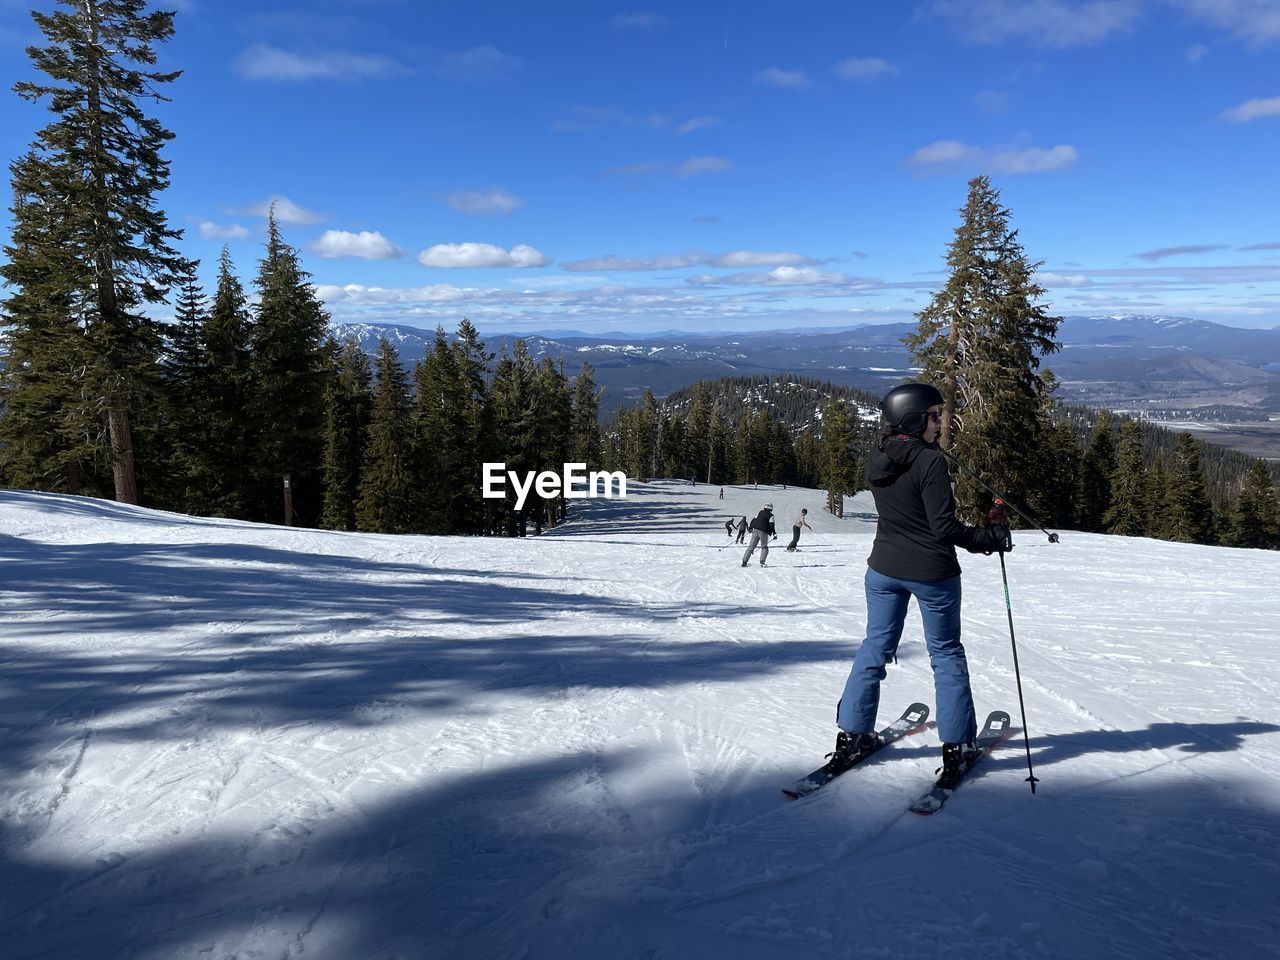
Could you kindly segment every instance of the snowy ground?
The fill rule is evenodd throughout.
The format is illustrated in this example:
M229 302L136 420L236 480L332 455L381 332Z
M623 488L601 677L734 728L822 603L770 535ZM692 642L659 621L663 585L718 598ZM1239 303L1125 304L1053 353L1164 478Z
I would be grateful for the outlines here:
M6 958L321 958L875 958L1247 958L1280 956L1280 554L1065 533L1058 546L1023 531L1008 562L1038 790L1031 796L1020 736L989 759L938 816L917 818L904 810L931 781L939 750L932 730L902 742L810 799L785 803L778 789L817 764L833 742L835 705L864 624L861 578L875 523L864 494L840 522L824 514L817 491L715 487L632 483L626 502L588 502L577 520L540 539L401 538L313 532L188 518L73 497L0 491L0 955ZM1004 707L1020 722L997 558L964 556L967 642L979 713ZM726 515L754 514L767 498L778 506L781 546L801 505L813 517L799 554L771 551L769 568L743 568L721 525ZM911 700L934 701L915 612L883 695L882 722Z

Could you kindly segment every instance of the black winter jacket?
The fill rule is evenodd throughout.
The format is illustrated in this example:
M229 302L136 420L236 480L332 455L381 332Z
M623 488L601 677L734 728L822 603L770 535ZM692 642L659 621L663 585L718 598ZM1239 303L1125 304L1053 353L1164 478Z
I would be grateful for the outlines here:
M973 550L986 549L985 530L966 526L956 518L954 500L945 458L937 448L913 437L895 436L884 441L882 449L873 449L867 463L866 476L871 488L879 516L874 544L868 563L876 571L886 576L904 580L935 581L959 575L961 571L954 548L958 546Z
M757 516L750 522L750 529L754 530L758 530L771 536L776 534L773 518L772 511L766 508L761 510Z

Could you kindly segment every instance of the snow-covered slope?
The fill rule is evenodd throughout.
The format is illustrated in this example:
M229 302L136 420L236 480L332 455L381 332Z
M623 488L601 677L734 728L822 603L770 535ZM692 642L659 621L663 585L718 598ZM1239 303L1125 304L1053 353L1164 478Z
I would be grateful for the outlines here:
M818 491L708 487L634 483L625 502L587 502L575 521L537 540L397 537L314 532L190 518L72 497L0 491L0 811L4 826L0 883L0 954L7 958L377 958L714 958L1275 957L1280 884L1280 554L1065 533L1058 546L1023 531L1008 564L1038 792L1030 794L1021 737L993 755L935 818L904 812L938 766L935 733L914 736L806 801L783 802L778 788L817 765L834 740L834 707L864 623L860 581L875 522L862 495L841 522L824 514ZM967 645L979 710L1007 708L1021 727L998 560L964 554ZM767 497L778 507L781 545L793 515L807 505L814 527L797 554L772 551L768 568L743 568L721 525L728 515L754 514ZM934 700L915 614L883 690L882 721L912 699Z

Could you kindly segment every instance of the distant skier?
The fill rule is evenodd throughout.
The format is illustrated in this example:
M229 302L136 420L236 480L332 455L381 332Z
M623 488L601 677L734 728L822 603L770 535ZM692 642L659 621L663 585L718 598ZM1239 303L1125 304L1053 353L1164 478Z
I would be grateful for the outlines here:
M761 546L760 567L765 566L769 549L768 544L770 538L776 539L772 510L772 503L767 503L764 507L751 522L750 527L752 534L751 542L743 557L742 566L747 566L757 546Z
M937 732L943 743L943 767L939 785L945 787L957 782L976 735L976 718L965 651L961 643L961 569L954 554L957 545L973 553L1007 552L1013 546L1002 508L991 510L986 527L968 527L957 519L947 462L937 446L944 398L934 386L912 382L891 390L882 400L883 432L868 459L866 473L878 512L876 533L864 580L867 605L866 637L857 652L837 711L838 737L829 763L846 767L874 743L880 684L886 675L885 663L896 652L912 596L920 610L934 681L937 706Z
M719 499L722 500L724 499L724 489L720 487L719 495Z
M743 515L736 525L737 533L736 543L740 544L744 543L746 533L749 528L747 517Z
M798 544L800 537L802 527L807 528L812 532L813 528L806 522L807 508L802 509L793 526L793 537L786 549L789 552L795 552L798 548Z

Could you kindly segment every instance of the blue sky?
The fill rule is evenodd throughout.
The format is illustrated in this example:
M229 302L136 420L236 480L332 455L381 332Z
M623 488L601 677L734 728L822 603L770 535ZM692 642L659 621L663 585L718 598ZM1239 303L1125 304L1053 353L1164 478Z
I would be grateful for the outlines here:
M175 38L160 49L162 68L184 70L159 112L176 137L168 150L174 183L162 202L208 279L225 242L243 278L251 278L262 249L265 208L274 198L286 239L299 248L334 318L452 327L465 315L483 330L702 331L846 326L911 318L938 286L968 176L990 174L1059 314L1162 313L1265 328L1280 323L1280 0L900 0L889 2L469 3L428 0L311 0L305 3L181 0ZM23 0L0 0L0 54L8 84L33 75L22 47L39 40ZM0 122L6 160L22 151L48 115L10 94Z

